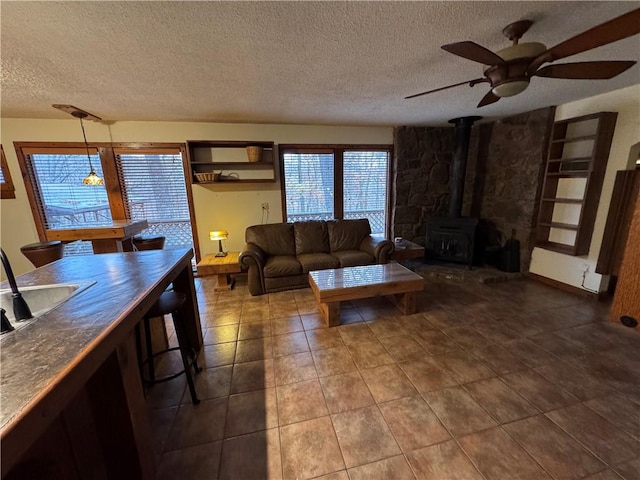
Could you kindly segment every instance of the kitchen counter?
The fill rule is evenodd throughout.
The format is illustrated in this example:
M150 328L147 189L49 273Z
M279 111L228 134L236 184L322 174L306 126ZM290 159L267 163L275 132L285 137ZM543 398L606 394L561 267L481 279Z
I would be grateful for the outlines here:
M136 361L134 327L171 282L176 290L184 293L192 300L186 302L183 312L188 321L188 336L190 345L199 352L202 340L191 266L192 250L168 250L117 253L65 258L18 277L18 286L82 282L96 282L89 287L25 327L0 337L0 430L3 477L29 448L61 417L72 402L82 414L82 405L94 412L87 421L97 428L104 422L128 424L120 429L123 444L127 443L127 431L139 457L132 461L141 478L152 478L156 462L150 444L150 427ZM123 408L128 411L109 421L116 413L105 412L95 416L96 403L101 401L116 408ZM123 474L122 467L109 466L109 453L103 453L102 457L109 474ZM113 390L113 398L106 402L98 396L106 394L99 389ZM100 444L104 446L106 434L100 433ZM1 288L9 288L4 281ZM128 463L126 457L119 462Z

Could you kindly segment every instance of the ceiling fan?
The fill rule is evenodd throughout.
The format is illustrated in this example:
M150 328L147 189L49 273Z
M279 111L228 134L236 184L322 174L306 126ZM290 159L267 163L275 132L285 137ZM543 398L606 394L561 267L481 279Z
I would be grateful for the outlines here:
M577 35L549 49L541 43L531 42L519 43L520 39L533 23L529 20L522 20L511 24L503 29L503 34L514 43L510 47L494 52L471 41L466 41L448 44L440 47L446 51L470 60L484 64L484 77L474 79L408 96L404 99L413 98L466 84L472 87L480 83L490 83L491 89L478 104L478 108L497 102L500 98L517 95L525 90L533 76L567 79L611 79L634 65L636 61L597 61L570 63L541 66L544 64L599 47L640 33L640 9L636 9Z

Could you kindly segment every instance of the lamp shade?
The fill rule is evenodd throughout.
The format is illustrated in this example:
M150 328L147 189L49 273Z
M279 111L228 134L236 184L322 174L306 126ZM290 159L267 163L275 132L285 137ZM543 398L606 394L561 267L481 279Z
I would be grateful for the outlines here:
M223 230L219 230L221 231L210 231L209 236L210 236L210 240L226 240L228 237L228 232Z

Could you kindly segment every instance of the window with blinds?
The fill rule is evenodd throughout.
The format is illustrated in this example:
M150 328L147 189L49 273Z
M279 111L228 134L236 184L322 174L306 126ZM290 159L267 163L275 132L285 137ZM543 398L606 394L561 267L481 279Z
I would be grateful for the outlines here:
M286 203L286 216L287 222L291 222L311 220L328 220L334 218L334 156L332 152L317 151L313 152L295 151L285 151L284 156L284 184Z
M1 195L0 198L4 199L8 199L15 198L15 192L10 173L7 164L3 148L0 144L0 191Z
M132 220L146 219L149 226L141 235L166 237L165 248L193 248L194 244L184 172L183 160L180 149L129 150L114 149L117 170L127 217Z
M349 219L368 218L372 229L372 233L387 234L387 218L389 190L390 148L321 147L307 148L292 146L280 146L282 160L286 218L287 222L341 218Z
M70 148L49 148L45 151L24 149L26 167L31 180L37 211L44 229L72 228L75 226L98 225L112 220L110 208L105 185L84 185L83 180L89 172L89 167L86 150ZM65 255L92 254L93 250L90 242L73 242L65 245ZM92 148L91 159L97 175L103 178L102 166L96 151Z
M26 150L25 154L27 169L35 187L36 206L46 229L68 228L77 225L96 225L112 220L107 193L105 185L83 185L83 180L89 172L89 168L86 150L80 149L48 149L47 153L39 153ZM98 177L104 178L99 157L93 152L91 159Z
M368 218L373 234L385 234L387 230L386 211L388 197L389 173L389 152L383 151L345 151L343 155L343 194L344 214L343 218L347 219Z

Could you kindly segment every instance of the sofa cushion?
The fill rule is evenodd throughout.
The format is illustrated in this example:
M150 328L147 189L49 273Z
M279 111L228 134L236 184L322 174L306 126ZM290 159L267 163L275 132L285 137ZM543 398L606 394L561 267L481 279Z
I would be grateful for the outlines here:
M308 221L306 222L296 222L294 224L296 255L312 253L329 253L329 239L326 222L324 221Z
M340 267L344 267L359 266L375 264L375 258L369 254L358 250L342 250L344 251L333 252L332 255L337 258L340 264Z
M371 233L369 222L365 217L365 219L345 220L335 220L327 221L327 226L329 235L330 247L330 251L333 252L348 250L358 250L363 239Z
M292 256L296 254L294 235L294 228L293 224L285 223L270 224L256 225L248 227L245 232L245 241L248 243L254 243L260 247L268 256L281 255L290 255Z
M339 268L340 264L339 259L327 253L308 253L306 254L298 255L297 257L302 267L304 273L315 270L330 269Z
M272 256L267 259L263 271L265 277L280 277L284 276L302 274L302 267L295 256L282 255L280 256Z

